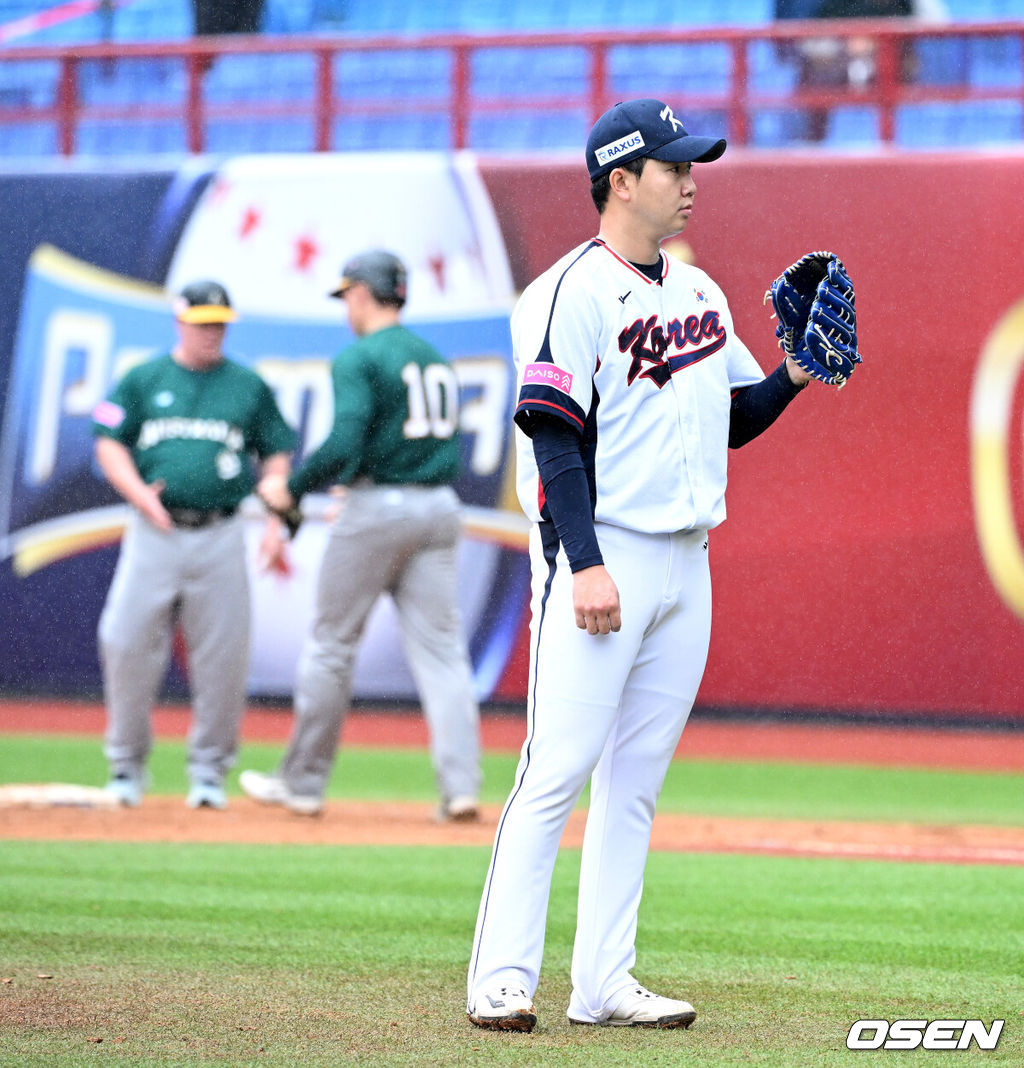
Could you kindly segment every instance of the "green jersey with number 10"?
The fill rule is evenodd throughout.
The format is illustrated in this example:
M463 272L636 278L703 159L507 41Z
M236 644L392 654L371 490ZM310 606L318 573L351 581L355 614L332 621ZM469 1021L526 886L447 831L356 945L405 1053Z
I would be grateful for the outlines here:
M400 324L363 336L346 348L333 361L334 421L329 435L292 476L287 485L295 498L330 482L346 484L365 478L377 484L446 484L455 480L460 468L458 383L453 369L430 344Z

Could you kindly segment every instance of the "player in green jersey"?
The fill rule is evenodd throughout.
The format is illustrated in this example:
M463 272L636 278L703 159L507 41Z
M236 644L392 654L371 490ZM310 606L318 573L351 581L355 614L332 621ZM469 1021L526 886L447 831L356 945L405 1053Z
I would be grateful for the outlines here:
M335 412L330 435L289 478L270 473L260 481L259 493L270 507L286 513L305 493L332 482L345 487L341 508L332 528L319 573L315 620L300 659L295 692L295 720L288 748L275 774L244 771L239 781L249 796L305 814L320 813L349 701L356 654L367 618L380 595L389 592L398 611L407 655L428 724L444 819L476 819L479 784L479 715L464 634L456 602L456 547L460 526L459 501L451 485L459 473L458 383L452 369L437 351L399 322L408 284L405 265L388 251L373 250L351 258L333 295L343 300L356 341L338 355L332 366Z
M189 807L224 809L223 777L235 760L246 691L250 636L250 600L240 503L254 488L253 457L262 462L262 473L287 477L295 438L267 385L257 374L222 355L227 324L237 318L223 285L201 280L184 288L174 306L179 341L172 351L130 369L93 413L96 459L111 485L133 506L110 590L99 623L99 643L108 721L104 748L112 773L107 789L123 805L139 805L145 788L145 768L152 742L150 715L168 667L174 625L180 625L186 645L194 722L188 741ZM268 523L260 554L269 565L280 556L282 537L278 520Z

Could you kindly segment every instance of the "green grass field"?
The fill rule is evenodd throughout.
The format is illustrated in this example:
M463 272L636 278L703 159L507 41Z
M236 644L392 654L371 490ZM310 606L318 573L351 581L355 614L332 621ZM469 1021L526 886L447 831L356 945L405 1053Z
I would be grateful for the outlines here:
M695 854L654 854L649 862L638 944L637 978L650 987L693 1000L701 1016L691 1032L572 1028L565 1021L578 854L564 851L554 878L545 964L537 1001L540 1023L532 1035L491 1034L469 1027L463 1015L465 969L488 851L479 847L433 848L4 842L0 842L0 978L0 1056L0 1065L483 1065L506 1066L660 1065L871 1066L893 1063L1021 1065L1024 1061L1024 868ZM688 761L672 766L662 808L703 814L1024 825L1024 775ZM959 1052L851 1052L844 1045L849 1026L857 1019L1006 1019L998 1050ZM332 796L434 799L433 778L425 752L348 749L340 755ZM0 781L104 781L97 739L11 737L0 739ZM184 792L182 743L161 741L153 757L154 793ZM487 799L502 800L512 775L513 757L487 757ZM238 766L272 767L280 746L247 745Z
M1024 827L1024 775L818 764L687 760L672 764L659 804L659 810L726 816L985 824ZM335 798L430 800L436 798L433 772L424 751L413 749L344 749L340 752L328 793ZM66 781L99 786L107 777L99 740L77 736L14 736L0 737L0 782ZM181 741L160 740L150 762L153 793L182 795L186 790L184 747ZM484 753L484 801L503 802L513 778L517 757L508 754ZM272 771L283 748L277 744L249 743L241 748L238 764L227 784L229 792L237 795L237 770L248 767Z

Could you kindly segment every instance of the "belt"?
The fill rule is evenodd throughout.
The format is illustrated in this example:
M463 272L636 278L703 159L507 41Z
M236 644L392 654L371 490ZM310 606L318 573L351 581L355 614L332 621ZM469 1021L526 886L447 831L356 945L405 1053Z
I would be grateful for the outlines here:
M205 510L182 508L168 508L167 510L173 523L176 527L188 529L198 529L207 527L220 520L231 517L235 513L235 509L219 509Z

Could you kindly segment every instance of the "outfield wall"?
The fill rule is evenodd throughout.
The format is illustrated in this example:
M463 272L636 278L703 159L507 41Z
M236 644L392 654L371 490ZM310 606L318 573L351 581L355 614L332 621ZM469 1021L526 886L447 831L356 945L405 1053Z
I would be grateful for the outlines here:
M702 706L1024 721L1024 391L1020 382L1024 351L1024 219L1018 207L1024 155L787 156L735 152L697 171L697 211L680 252L708 270L728 293L737 329L767 372L780 358L762 294L773 275L806 250L828 246L841 254L856 284L864 364L841 393L814 386L767 435L731 456L728 521L711 537L716 615ZM346 157L193 161L179 169L132 168L0 175L6 254L0 266L0 385L5 387L3 442L0 691L98 692L94 629L116 552L117 513L88 456L88 402L124 366L170 338L159 288L197 272L223 277L244 314L228 340L270 378L308 448L325 426L325 362L346 336L322 292L344 256L363 242L388 244L413 262L411 321L431 335L458 365L467 405L462 493L471 509L459 579L482 696L518 702L525 694L525 561L518 546L522 528L509 494L509 443L500 431L512 397L506 316L517 289L596 227L584 173L575 159L536 162L462 157ZM258 576L252 693L286 695L306 619L325 524L313 521L296 546L296 576L287 587ZM386 605L375 618L357 673L357 696L387 699L413 694ZM265 242L247 245L246 224ZM183 686L179 663L171 687Z

